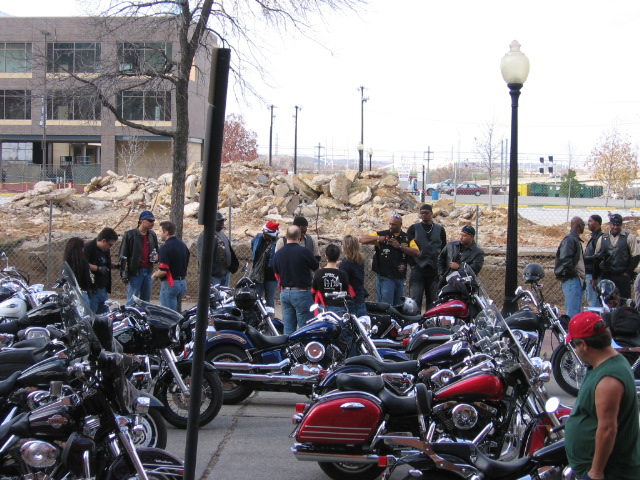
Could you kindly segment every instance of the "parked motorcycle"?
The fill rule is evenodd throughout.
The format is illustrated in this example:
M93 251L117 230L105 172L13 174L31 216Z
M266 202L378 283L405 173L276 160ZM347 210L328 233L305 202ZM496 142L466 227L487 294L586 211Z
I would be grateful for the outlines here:
M235 404L247 398L254 390L267 391L285 391L306 395L310 395L332 367L342 362L347 357L359 354L375 355L380 361L384 356L396 360L407 360L406 356L395 350L377 350L368 335L370 329L369 318L346 314L342 318L333 312L321 312L303 327L288 335L265 335L242 321L214 319L215 332L209 334L205 344L206 358L218 371L224 383L224 404ZM345 292L328 294L337 298L345 299Z
M543 446L549 439L548 426L559 426L558 415L569 414L566 408L557 413L547 413L544 408L548 398L544 383L550 379L551 365L537 358L529 358L493 303L479 285L478 303L482 305L482 313L476 317L476 344L483 354L459 371L443 369L436 379L441 386L433 390L427 440L434 443L471 442L486 455L495 458L513 458L527 454ZM297 440L293 450L298 460L317 461L324 472L335 479L353 478L373 479L382 471L377 465L378 456L390 453L383 440L386 436L401 435L418 436L415 405L407 406L408 398L398 397L389 392L382 377L367 377L343 375L338 377L339 391L324 395L311 405L298 404L294 421L297 425L292 435ZM457 349L464 349L469 347L459 342ZM472 271L464 273L475 277Z

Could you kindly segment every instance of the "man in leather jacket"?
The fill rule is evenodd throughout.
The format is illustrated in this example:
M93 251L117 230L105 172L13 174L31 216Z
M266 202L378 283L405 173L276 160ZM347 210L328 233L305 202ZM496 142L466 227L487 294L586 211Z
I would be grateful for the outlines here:
M591 236L585 247L584 251L585 273L585 295L587 303L591 307L601 307L599 296L592 281L594 269L594 264L598 261L595 255L596 242L603 233L601 228L602 220L600 215L595 214L590 216L587 222L587 229L591 232Z
M562 288L565 298L565 313L571 318L579 313L582 309L583 289L585 278L585 262L584 264L582 241L579 235L584 232L585 224L584 220L579 217L573 217L570 224L570 231L563 239L556 253L554 273L557 279L562 282Z
M604 234L597 240L595 250L597 255L601 257L601 261L594 264L594 271L593 275L597 280L606 279L612 280L624 298L632 298L631 293L632 278L635 274L635 270L640 260L640 249L635 235L622 229L623 220L621 214L612 214L610 218L610 229L608 233Z
M449 242L441 251L438 258L438 274L440 278L440 288L446 284L446 277L451 273L458 270L463 262L468 264L477 275L482 268L484 263L484 251L475 243L475 230L471 225L466 225L462 227L459 240Z

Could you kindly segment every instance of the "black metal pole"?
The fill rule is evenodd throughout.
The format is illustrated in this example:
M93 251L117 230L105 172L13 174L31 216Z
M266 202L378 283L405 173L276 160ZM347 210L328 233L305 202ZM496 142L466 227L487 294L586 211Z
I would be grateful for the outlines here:
M294 142L294 152L293 173L297 175L297 141L298 119L298 115L299 107L295 105L295 121Z
M359 162L358 171L361 172L363 171L363 161L364 139L363 137L364 133L364 105L365 101L364 92L364 86L360 86L361 96L361 127L360 144L358 149L359 153Z
M218 194L220 182L222 148L224 132L224 125L231 51L221 48L213 50L210 80L209 102L204 150L203 181L199 217L199 224L204 225L204 245L201 262L202 272L211 272L213 261L213 242L218 204ZM210 285L210 275L205 274L199 276L199 285L195 332L190 394L186 438L184 480L194 480L197 459L199 420L202 395L202 381L205 357L205 343L208 320Z
M272 166L272 147L273 127L273 121L274 117L273 113L274 105L270 105L270 112L271 117L270 122L269 145L269 166Z
M512 101L511 138L510 168L509 175L508 216L506 258L505 293L503 312L504 316L510 314L517 310L517 303L515 300L515 291L517 287L518 281L517 275L518 243L517 233L518 229L518 193L517 189L518 175L518 101L523 84L508 84Z

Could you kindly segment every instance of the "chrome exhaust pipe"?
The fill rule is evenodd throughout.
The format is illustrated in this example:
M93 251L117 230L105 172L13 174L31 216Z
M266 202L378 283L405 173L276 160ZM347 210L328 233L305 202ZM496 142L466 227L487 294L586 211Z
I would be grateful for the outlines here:
M290 361L289 359L286 359L276 364L254 364L250 363L228 362L212 362L211 365L218 369L223 370L281 370L285 367L289 365Z
M231 372L231 380L242 380L266 383L286 383L290 382L297 383L309 383L314 384L318 382L317 375L311 376L282 375L264 374L238 373Z
M379 456L374 454L364 455L355 455L331 453L309 452L297 450L295 446L290 449L298 461L304 461L337 463L375 464L378 463Z

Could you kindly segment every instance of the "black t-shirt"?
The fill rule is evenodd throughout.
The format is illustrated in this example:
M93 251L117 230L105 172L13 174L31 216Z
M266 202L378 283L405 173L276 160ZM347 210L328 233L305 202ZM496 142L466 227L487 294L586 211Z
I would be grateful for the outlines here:
M95 239L85 244L85 257L89 263L97 266L98 268L103 267L107 267L107 271L103 273L99 271L93 272L94 278L94 287L100 289L106 289L110 294L111 278L111 262L110 251L103 251L97 246L97 242Z
M349 288L349 278L345 271L335 268L321 268L315 272L313 279L312 288L316 291L320 292L325 300L325 304L329 306L344 306L344 301L341 299L332 299L324 297L326 293L339 292L343 291L348 292Z
M183 242L174 236L169 238L160 249L159 254L159 263L167 265L173 277L186 277L190 254L189 250ZM168 270L164 267L158 267L162 270Z

